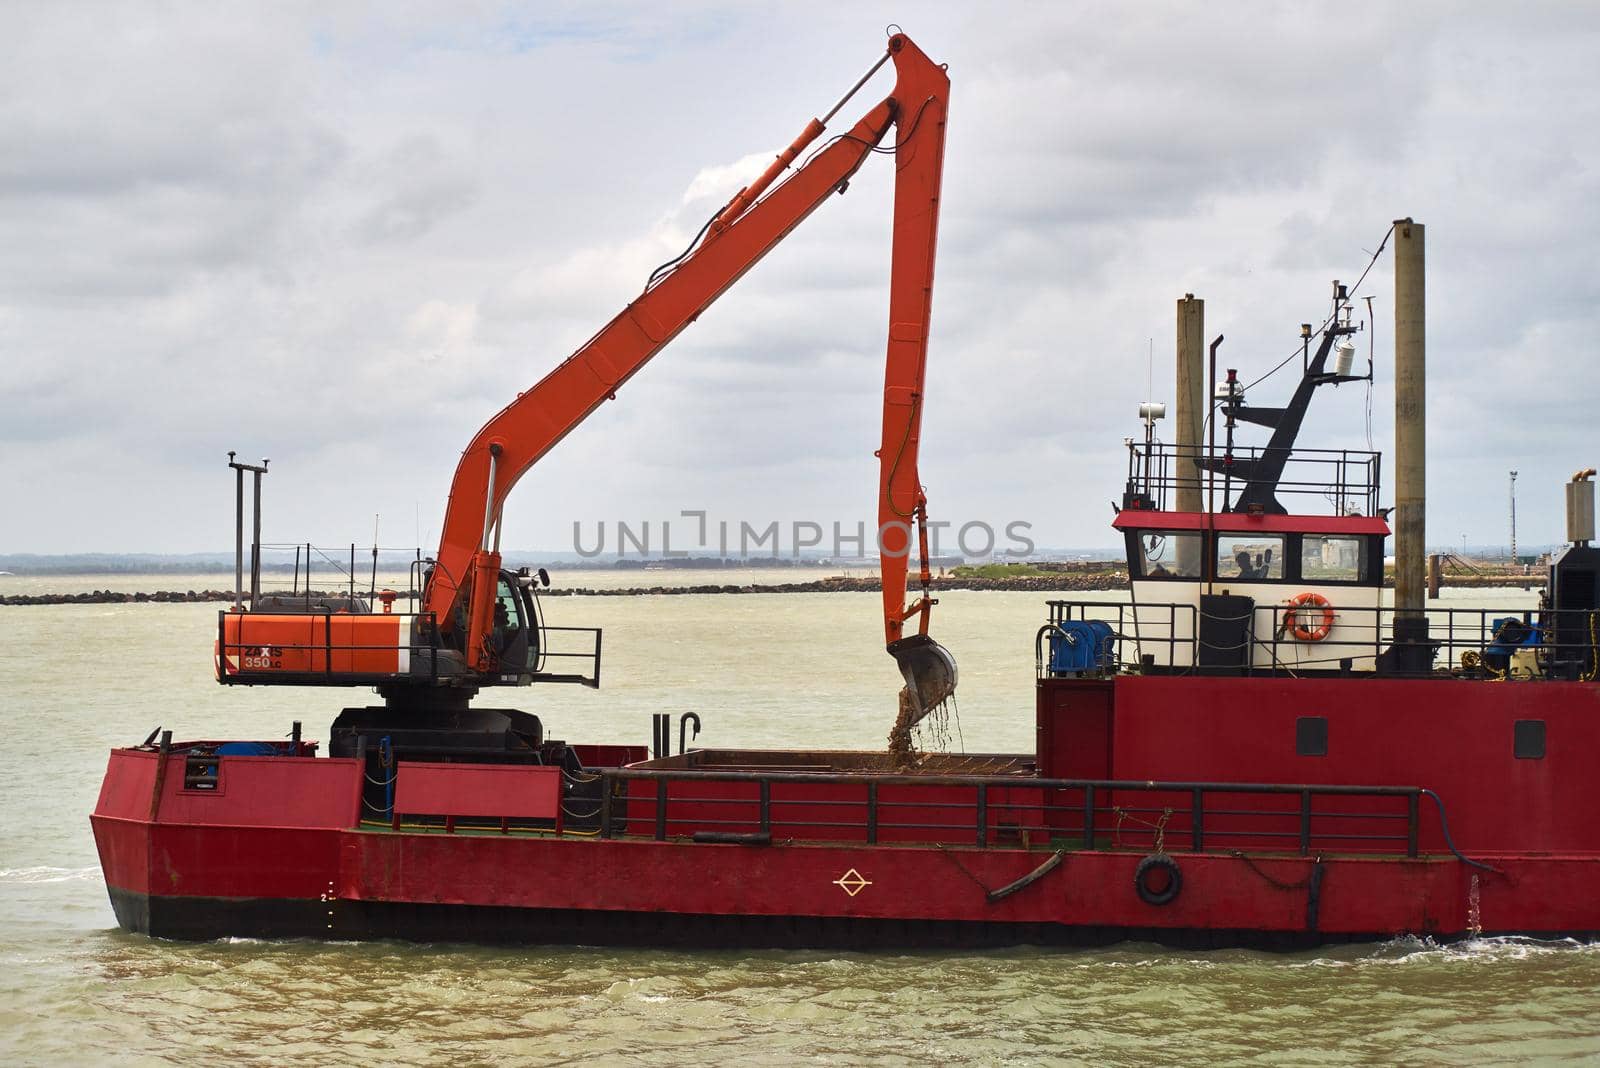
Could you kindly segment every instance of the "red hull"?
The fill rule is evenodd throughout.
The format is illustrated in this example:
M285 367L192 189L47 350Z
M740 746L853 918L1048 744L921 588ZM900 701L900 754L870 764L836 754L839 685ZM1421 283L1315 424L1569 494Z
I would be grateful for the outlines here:
M600 835L390 828L359 824L362 770L356 761L306 757L226 757L217 790L199 793L184 784L184 755L115 750L92 824L121 925L159 936L281 935L708 944L975 944L1089 941L1136 937L1179 943L1296 945L1407 934L1448 937L1484 932L1585 936L1600 929L1598 811L1582 772L1586 754L1600 752L1600 691L1589 685L1490 686L1429 681L1118 678L1114 683L1049 680L1040 685L1041 773L1062 777L1234 782L1350 783L1358 768L1365 785L1420 786L1437 792L1449 826L1430 799L1412 807L1416 857L1406 857L1405 837L1353 834L1373 820L1403 828L1405 796L1311 798L1299 843L1265 811L1271 798L1210 800L1201 823L1184 790L1101 790L1099 824L1084 828L1078 802L1051 807L1067 790L1045 790L1021 775L979 796L975 837L970 789L953 780L876 788L871 833L842 816L859 812L862 778L775 783L762 788L787 815L760 845L711 844L690 835L756 818L738 783L704 782L682 773L669 784L671 823L655 826L656 782L622 777L612 804L628 811ZM1135 891L1135 867L1159 846L1182 870L1181 892L1168 904L1149 904ZM1330 720L1326 757L1294 756L1295 718L1322 708ZM1543 759L1513 757L1512 722L1536 715L1547 724ZM460 765L459 816L497 815L473 808L474 772ZM932 827L967 826L965 841L936 830L913 843L914 810Z
M1600 928L1590 882L1599 869L1594 857L1479 856L1502 872L1479 877L1480 917L1470 916L1474 871L1450 857L1412 860L1171 854L1183 871L1183 892L1168 906L1146 905L1134 890L1134 872L1142 854L1081 851L1027 889L992 904L988 893L1035 871L1048 854L1010 850L800 846L777 847L348 831L327 832L150 825L96 816L95 828L120 921L129 929L162 936L208 938L230 935L427 938L434 923L469 939L495 941L517 937L503 910L564 914L595 913L586 925L596 941L606 941L607 913L641 942L674 942L678 918L695 921L698 940L713 917L750 930L752 942L806 943L807 926L842 920L903 924L912 941L1051 942L1146 937L1156 941L1294 945L1404 935L1458 937L1471 931L1586 936ZM184 872L164 888L143 880L145 862L166 873ZM588 941L574 922L576 937L546 936L553 941ZM655 916L657 930L641 927L638 916Z

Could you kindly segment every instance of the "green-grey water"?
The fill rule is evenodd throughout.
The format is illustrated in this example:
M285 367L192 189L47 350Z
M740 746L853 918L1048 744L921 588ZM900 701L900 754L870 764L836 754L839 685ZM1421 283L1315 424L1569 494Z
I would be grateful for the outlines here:
M102 886L88 821L109 747L139 741L159 725L181 736L277 737L298 717L314 739L355 692L220 688L209 677L216 605L127 604L0 608L0 700L6 734L0 757L0 1060L10 1063L150 1062L373 1063L835 1063L1496 1063L1600 1060L1600 947L1501 939L1442 946L1406 941L1278 955L1242 951L1182 952L1135 944L1099 950L962 953L704 952L237 941L187 945L127 936L117 930ZM652 711L699 712L707 745L880 747L892 717L896 673L882 649L874 594L573 598L551 602L552 623L606 627L605 689L554 688L516 695L558 738L645 742ZM941 594L937 629L963 670L957 741L971 751L1026 751L1032 746L1032 637L1043 612L1038 593ZM1526 604L1526 592L1476 591L1454 595L1456 604ZM204 588L217 580L160 576L126 588ZM50 589L106 588L93 577L49 580ZM24 592L25 579L0 577L0 592Z

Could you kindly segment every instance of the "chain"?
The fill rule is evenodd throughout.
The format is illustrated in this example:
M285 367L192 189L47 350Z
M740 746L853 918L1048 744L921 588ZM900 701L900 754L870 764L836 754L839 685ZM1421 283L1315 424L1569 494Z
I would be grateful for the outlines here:
M1130 811L1119 806L1114 806L1113 811L1117 818L1113 833L1113 838L1116 848L1121 848L1121 830L1124 820L1152 829L1154 833L1154 852L1158 854L1165 853L1164 844L1164 832L1166 824L1175 811L1170 807L1165 808L1161 816L1154 822L1133 815Z
M1309 885L1312 876L1310 872L1298 881L1293 883L1285 882L1274 877L1257 866L1251 858L1241 851L1237 850L1231 850L1228 855L1243 861L1250 870L1277 889L1283 891L1292 891L1304 888ZM1321 863L1322 859L1320 854L1314 858L1314 866Z
M959 871L983 891L986 896L992 893L989 887L984 883L962 863L956 855L949 851L943 843L935 843L938 850L952 862Z

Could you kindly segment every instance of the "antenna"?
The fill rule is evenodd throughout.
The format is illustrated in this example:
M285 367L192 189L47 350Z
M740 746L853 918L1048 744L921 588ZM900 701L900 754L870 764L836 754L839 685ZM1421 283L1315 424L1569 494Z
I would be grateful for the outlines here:
M1147 360L1147 385L1146 398L1147 400L1153 396L1153 336L1149 340L1149 348Z
M1510 470L1509 475L1510 531L1510 562L1514 565L1518 563L1517 552L1516 521L1516 502L1515 485L1518 474L1517 470Z

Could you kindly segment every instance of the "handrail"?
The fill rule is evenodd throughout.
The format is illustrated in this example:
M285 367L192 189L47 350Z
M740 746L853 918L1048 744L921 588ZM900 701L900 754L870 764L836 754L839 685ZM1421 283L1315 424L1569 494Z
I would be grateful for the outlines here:
M789 783L897 786L978 786L1066 790L1087 788L1160 792L1203 790L1217 792L1267 794L1300 794L1308 791L1330 795L1409 796L1422 793L1422 787L1328 784L1237 783L1184 781L1059 779L1025 776L906 774L859 772L800 772L709 770L686 768L606 768L597 770L605 778L625 780L667 780Z
M1504 659L1513 648L1536 648L1545 662L1535 680L1562 681L1570 677L1569 667L1593 663L1600 653L1589 635L1590 610L1492 607L1430 607L1426 611L1432 623L1430 638L1442 658L1439 666L1465 678L1505 678ZM1250 673L1273 674L1342 669L1344 659L1376 660L1394 641L1393 624L1397 609L1391 605L1330 603L1335 627L1318 641L1295 639L1289 620L1303 610L1283 602L1257 600L1252 610L1258 624L1251 645L1262 653L1262 661L1245 668ZM1048 620L1035 637L1037 677L1050 675L1046 639L1052 627L1074 620L1098 619L1112 626L1116 647L1113 661L1121 668L1140 667L1147 646L1166 647L1165 669L1184 670L1198 666L1201 614L1195 602L1067 600L1047 601ZM1542 638L1530 647L1500 638L1496 623L1513 618L1525 626L1541 628ZM1278 584L1286 597L1304 584ZM1583 641L1552 640L1551 636L1582 635Z
M1381 452L1361 450L1293 448L1285 450L1261 446L1234 446L1230 456L1242 466L1269 455L1287 452L1282 476L1275 485L1279 495L1319 496L1332 499L1337 514L1342 514L1345 502L1359 502L1362 515L1378 515L1381 472ZM1128 487L1148 493L1158 510L1165 510L1168 492L1184 487L1203 487L1208 480L1202 469L1194 477L1176 474L1180 461L1209 462L1212 455L1205 445L1129 442ZM1235 493L1243 490L1247 482L1237 481ZM1222 511L1231 503L1224 500Z
M1291 841L1300 855L1310 855L1316 842L1394 843L1393 853L1418 857L1421 787L1258 783L1178 782L1055 779L1019 776L706 770L687 768L601 768L600 838L627 836L630 803L643 806L635 831L665 842L676 825L682 837L710 832L714 841L740 828L757 828L765 842L778 837L777 829L789 829L813 840L855 840L858 835L874 845L887 830L908 843L967 843L982 849L1000 845L995 832L1017 836L1039 833L1052 842L1075 837L1088 850L1109 832L1117 843L1124 837L1147 838L1159 849L1169 817L1183 817L1170 833L1187 836L1192 852L1206 852L1206 840ZM1316 811L1312 801L1320 797L1403 799L1404 812ZM673 784L742 784L755 787L754 796L674 795ZM1107 799L1120 794L1188 796L1189 807L1109 805ZM1293 808L1216 807L1217 797L1293 797ZM774 798L775 786L830 786L863 793L843 798L823 793ZM882 790L899 786L956 792L956 796L885 799ZM834 813L784 821L773 812L787 805ZM1264 819L1293 822L1295 830L1278 830L1249 823ZM1015 793L996 798L995 790L1024 791L1038 798L1018 802ZM1405 821L1405 833L1380 833L1386 822ZM1083 797L1068 804L1051 803L1076 790ZM633 781L655 787L637 794L626 788ZM930 816L905 818L918 810L932 810ZM731 805L742 814L719 818ZM902 814L885 824L884 812ZM1116 821L1109 827L1098 819L1103 815ZM1031 816L1044 823L1024 823ZM681 805L694 810L685 817Z

